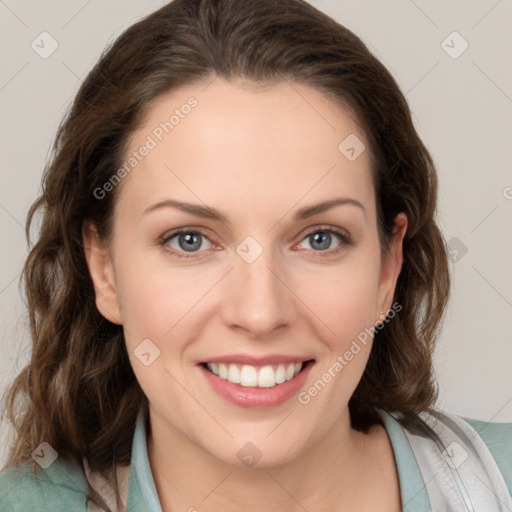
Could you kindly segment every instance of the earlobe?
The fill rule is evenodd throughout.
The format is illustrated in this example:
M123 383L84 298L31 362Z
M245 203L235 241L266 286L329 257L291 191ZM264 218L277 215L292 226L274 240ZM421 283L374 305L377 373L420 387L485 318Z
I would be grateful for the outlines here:
M388 252L384 255L381 267L381 274L379 296L379 301L377 305L378 311L383 310L385 315L392 305L396 285L403 263L403 240L407 230L408 222L405 213L400 213L395 218L395 224Z
M82 231L82 237L86 260L90 276L93 284L95 295L95 301L98 311L109 321L116 324L122 324L116 285L114 277L113 267L110 255L108 250L102 243L95 226L89 222L85 222Z

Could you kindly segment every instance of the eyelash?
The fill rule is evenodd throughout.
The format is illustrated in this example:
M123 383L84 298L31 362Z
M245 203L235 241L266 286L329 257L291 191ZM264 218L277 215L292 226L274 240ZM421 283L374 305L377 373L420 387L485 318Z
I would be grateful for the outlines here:
M305 234L301 242L311 235L318 232L327 233L333 233L341 239L340 245L334 249L322 251L317 251L313 250L314 257L331 257L339 253L344 250L345 246L349 246L353 245L351 237L340 230L330 227L325 227L321 226L314 229ZM181 234L198 234L208 239L209 241L207 234L200 229L181 228L168 234L159 239L159 243L166 252L179 258L187 258L185 259L197 258L197 256L189 256L170 248L167 244L172 239Z

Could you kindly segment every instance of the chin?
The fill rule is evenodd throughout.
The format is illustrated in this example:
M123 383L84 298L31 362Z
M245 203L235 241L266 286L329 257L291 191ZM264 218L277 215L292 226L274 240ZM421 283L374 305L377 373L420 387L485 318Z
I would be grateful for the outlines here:
M282 441L276 438L277 442L269 443L268 441L254 442L248 441L244 443L234 442L233 450L229 456L225 450L220 452L209 452L211 456L228 465L233 466L239 469L266 469L280 466L289 463L298 457L303 450L297 449L297 444L288 437L288 441L292 443L288 446L285 446Z

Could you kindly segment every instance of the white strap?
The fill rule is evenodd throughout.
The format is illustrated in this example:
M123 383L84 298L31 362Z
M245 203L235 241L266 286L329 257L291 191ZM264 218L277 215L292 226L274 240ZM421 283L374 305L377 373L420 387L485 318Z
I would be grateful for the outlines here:
M474 429L465 421L453 414L433 409L429 413L420 414L441 438L442 446L434 438L420 436L403 429L411 445L422 475L433 512L453 511L458 512L503 512L512 510L512 500L503 477L490 451Z
M85 472L92 486L101 496L109 506L113 512L125 512L127 501L128 486L130 470L130 466L124 466L118 465L116 469L119 486L120 495L122 503L122 509L118 508L113 487L111 485L102 475L95 471L91 471L86 459L84 459ZM101 512L102 510L88 499L87 504L87 512Z

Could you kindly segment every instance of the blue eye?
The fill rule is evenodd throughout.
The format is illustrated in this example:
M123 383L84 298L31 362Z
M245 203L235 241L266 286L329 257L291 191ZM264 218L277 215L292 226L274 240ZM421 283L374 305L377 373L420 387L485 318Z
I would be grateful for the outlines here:
M325 257L337 254L344 249L345 246L351 245L351 239L347 234L332 228L317 228L313 231L311 231L305 236L304 241L308 241L314 252L315 258L316 256ZM335 249L329 249L334 238L338 238L341 242Z
M205 234L199 231L195 231L183 229L183 230L173 232L160 243L172 254L174 254L180 257L194 257L185 255L182 253L193 252L197 252L203 245L202 239L208 239ZM178 247L172 246L169 242L176 238L177 240Z
M212 244L206 234L199 230L195 230L183 228L171 233L160 240L160 245L169 253L180 258L196 258L193 253L204 252L199 249L205 249L203 239L207 240L210 245L205 248L211 248ZM304 236L302 244L307 240L311 246L314 256L326 257L335 255L342 251L345 247L352 245L352 241L349 235L337 229L322 227L311 231ZM340 241L334 249L329 249L335 237ZM176 239L175 244L171 243Z

